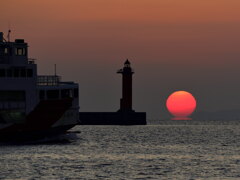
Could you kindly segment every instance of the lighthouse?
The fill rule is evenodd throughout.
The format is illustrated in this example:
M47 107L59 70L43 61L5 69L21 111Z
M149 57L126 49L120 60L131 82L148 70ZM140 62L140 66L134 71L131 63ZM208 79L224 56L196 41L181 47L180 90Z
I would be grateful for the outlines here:
M132 76L134 73L134 71L132 70L130 61L127 59L124 64L124 67L116 72L122 74L122 98L120 100L120 110L118 111L133 111L132 106Z
M117 71L117 73L122 74L122 97L120 100L120 109L116 112L79 112L81 124L86 125L145 125L147 124L146 117L146 112L135 112L132 108L132 76L134 73L133 69L131 68L131 64L128 59L127 59L124 64L123 68Z

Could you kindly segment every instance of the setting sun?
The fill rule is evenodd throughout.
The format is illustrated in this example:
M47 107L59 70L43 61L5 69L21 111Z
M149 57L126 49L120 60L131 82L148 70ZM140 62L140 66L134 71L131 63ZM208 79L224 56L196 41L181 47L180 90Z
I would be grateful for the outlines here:
M168 97L166 104L168 110L174 117L179 118L185 118L189 116L193 113L196 108L196 100L191 93L184 91L177 91L173 93Z

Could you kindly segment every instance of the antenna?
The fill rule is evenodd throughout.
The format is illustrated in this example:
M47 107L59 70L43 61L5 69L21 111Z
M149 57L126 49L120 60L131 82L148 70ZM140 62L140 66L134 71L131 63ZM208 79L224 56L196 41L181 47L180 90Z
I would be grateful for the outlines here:
M7 38L8 42L10 42L10 38L11 30L9 28Z
M7 41L5 42L10 42L11 38L10 36L11 34L11 24L9 19L8 24L8 28Z
M57 76L56 65L55 63L54 66L54 75Z

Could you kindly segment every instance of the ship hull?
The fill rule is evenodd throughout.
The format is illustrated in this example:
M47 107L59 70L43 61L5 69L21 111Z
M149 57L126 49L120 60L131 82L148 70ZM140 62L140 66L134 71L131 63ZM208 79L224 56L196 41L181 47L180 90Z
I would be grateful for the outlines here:
M71 109L72 101L71 97L66 99L56 100L46 100L42 101L36 106L34 110L27 115L24 123L15 123L9 124L0 128L0 141L9 141L30 140L39 139L47 137L53 136L64 133L69 129L75 126L78 122L78 117L74 116L74 114L78 114L78 109ZM69 114L73 114L73 116L69 116Z

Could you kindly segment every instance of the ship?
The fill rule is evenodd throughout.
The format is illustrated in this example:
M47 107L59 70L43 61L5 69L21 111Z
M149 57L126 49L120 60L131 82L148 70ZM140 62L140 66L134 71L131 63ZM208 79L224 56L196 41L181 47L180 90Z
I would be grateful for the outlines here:
M37 139L56 135L64 133L79 123L79 86L77 83L70 81L62 81L61 76L55 74L51 75L38 75L36 60L28 57L28 43L26 43L24 39L16 39L12 43L8 36L7 41L4 37L3 32L0 32L0 140L14 140Z

